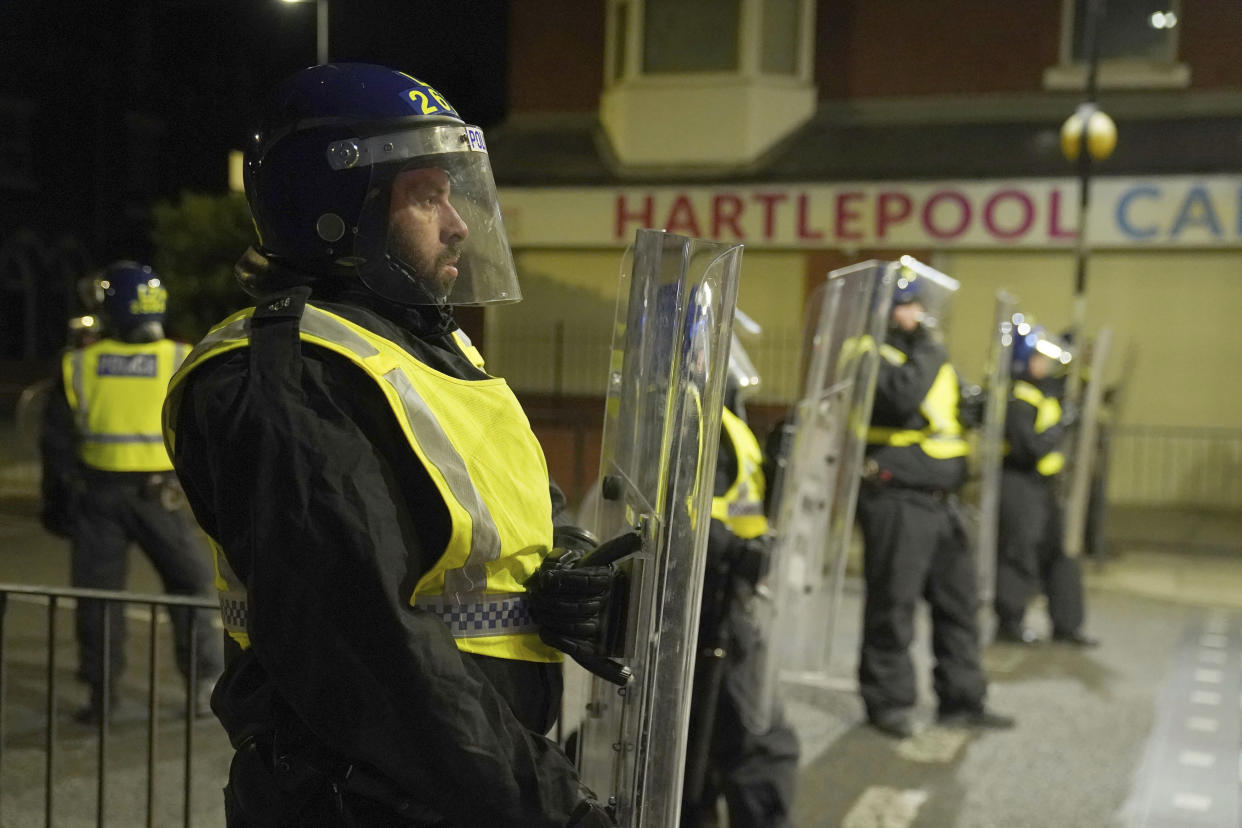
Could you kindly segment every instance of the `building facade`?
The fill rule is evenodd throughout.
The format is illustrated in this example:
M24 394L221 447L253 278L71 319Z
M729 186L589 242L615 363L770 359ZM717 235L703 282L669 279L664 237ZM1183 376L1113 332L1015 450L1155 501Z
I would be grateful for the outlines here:
M645 226L746 245L739 305L765 327L751 351L766 382L759 401L780 407L797 393L804 299L832 269L865 259L916 255L962 281L948 336L951 356L966 380L980 380L995 292L1004 288L1053 331L1072 323L1080 186L1077 168L1062 155L1058 131L1084 97L1086 0L1039 0L1031 3L802 0L543 0L513 4L510 21L509 117L489 134L507 224L528 302L488 312L487 349L497 370L526 393L601 394L618 266L635 229ZM1119 388L1121 439L1116 446L1112 492L1119 501L1242 506L1242 439L1242 371L1229 356L1240 341L1233 320L1242 300L1242 69L1229 56L1242 34L1242 9L1230 3L1110 0L1100 30L1098 104L1117 124L1118 144L1110 158L1093 163L1087 224L1086 332L1111 329L1114 355L1106 375Z

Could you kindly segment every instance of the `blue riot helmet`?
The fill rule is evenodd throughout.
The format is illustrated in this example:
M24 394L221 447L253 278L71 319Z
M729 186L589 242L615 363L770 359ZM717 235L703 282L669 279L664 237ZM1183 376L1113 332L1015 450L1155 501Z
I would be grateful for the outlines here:
M1012 316L1013 329L1012 372L1014 376L1034 376L1038 378L1063 374L1073 360L1073 355L1066 342L1051 335L1044 326L1037 324L1027 315L1018 312ZM1033 359L1038 363L1032 368Z
M917 324L927 329L944 331L953 297L960 286L958 281L906 254L900 258L894 288L892 304L894 318L907 312L899 309L911 305L918 305Z
M894 287L892 305L904 305L917 301L921 292L922 285L917 276L904 267L899 272L897 281Z
M107 267L98 277L96 294L100 297L100 309L108 334L130 342L153 341L164 337L163 325L166 313L168 294L159 277L149 266L130 261L119 261Z
M260 241L237 266L243 283L252 294L292 284L347 283L355 278L373 293L400 304L478 304L520 301L515 268L501 219L495 185L482 130L466 124L448 101L431 86L405 73L370 64L330 64L308 68L293 75L278 88L246 154L243 180Z

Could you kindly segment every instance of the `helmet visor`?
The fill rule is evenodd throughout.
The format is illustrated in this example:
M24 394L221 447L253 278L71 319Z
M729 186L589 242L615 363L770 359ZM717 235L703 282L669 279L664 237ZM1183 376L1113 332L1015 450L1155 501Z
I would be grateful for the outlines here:
M946 329L953 298L960 285L958 281L910 256L901 256L900 268L894 294L894 305L913 302L921 305L920 322L925 328L942 330Z
M370 166L373 193L389 190L387 220L359 223L353 250L363 252L358 263L362 280L376 293L403 304L477 305L519 301L521 297L513 260L501 218L496 189L482 132L473 126L440 124L401 132L335 142L327 148L328 163L336 170ZM348 232L338 218L327 217L328 227L316 228L325 239ZM372 261L366 252L383 251L383 262Z
M1027 363L1028 367L1032 360L1042 357L1046 361L1043 373L1050 376L1059 376L1067 372L1075 355L1063 339L1053 336L1042 325L1033 325L1027 317L1022 314L1015 314L1012 320L1014 331L1019 339L1014 351L1014 360Z

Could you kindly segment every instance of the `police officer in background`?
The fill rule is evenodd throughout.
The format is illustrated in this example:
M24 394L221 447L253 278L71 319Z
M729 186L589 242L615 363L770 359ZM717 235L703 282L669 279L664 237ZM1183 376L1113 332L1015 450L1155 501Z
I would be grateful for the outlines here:
M863 532L865 596L859 683L869 723L883 732L903 739L915 733L916 682L910 653L916 603L923 596L930 603L935 662L933 685L939 702L937 718L941 725L1010 728L1014 720L985 708L987 682L981 666L977 618L978 596L974 561L955 496L967 477L967 447L958 418L959 381L942 345L924 323L928 294L943 289L930 272L920 275L905 267L895 289L889 332L881 357L856 516Z
M1053 639L1077 646L1095 646L1096 640L1082 631L1085 612L1080 562L1066 556L1064 548L1064 522L1056 490L1057 477L1066 462L1059 448L1072 418L1066 416L1058 397L1071 353L1042 328L1015 314L1011 393L1006 412L1005 435L1008 448L1003 464L998 531L998 551L995 605L998 640L1027 645L1038 643L1037 635L1023 622L1029 600L1041 589L1047 596Z
M754 712L758 694L757 649L766 645L749 611L768 548L763 451L746 421L744 400L759 388L759 378L736 334L732 343L715 478L689 732L684 808L681 824L687 828L715 824L717 797L724 795L732 828L784 828L791 825L799 752L798 739L779 708L760 726Z
M180 499L180 492L161 433L160 416L167 384L190 348L165 337L163 327L168 292L150 267L123 260L108 267L97 280L105 338L66 350L59 379L45 410L42 444L45 528L72 538L72 586L108 590L124 590L128 571L127 545L136 543L153 564L169 595L201 595L209 593L212 577L210 557ZM97 722L116 703L118 686L125 664L123 603L107 603L108 661L107 693L102 663L105 604L82 599L76 609L80 677L90 686L90 702L74 715L83 723ZM222 669L221 638L211 622L215 612L171 607L177 666L187 681L191 673L191 635L196 669L195 708L198 715L210 715L208 701L212 684ZM197 613L191 633L191 612Z
M170 388L165 417L167 439L193 511L215 545L226 631L239 645L213 695L212 705L236 749L225 794L228 826L605 826L613 823L547 733L560 710L560 654L541 639L572 638L599 618L611 581L610 569L582 566L545 587L543 605L560 608L535 624L528 589L554 551L549 479L543 453L508 385L484 372L482 358L454 322L451 306L520 299L482 132L466 124L438 91L409 75L371 64L336 64L303 69L278 87L246 158L245 189L260 239L238 265L244 286L261 300L218 325L196 348Z

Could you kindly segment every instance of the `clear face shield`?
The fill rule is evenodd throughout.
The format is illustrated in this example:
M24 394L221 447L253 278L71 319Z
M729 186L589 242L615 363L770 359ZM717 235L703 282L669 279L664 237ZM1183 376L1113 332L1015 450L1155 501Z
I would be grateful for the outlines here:
M358 261L359 275L370 290L401 304L472 305L515 302L521 299L515 267L501 218L496 189L483 134L477 127L455 124L437 124L376 136L335 141L326 150L331 168L341 170L367 166L372 169L369 198L376 198L386 189L390 193L387 220L360 222L353 248L357 251L384 251L383 262ZM351 230L334 214L324 214L315 228L326 241L338 240Z
M908 255L900 258L900 265L894 295L893 317L898 327L905 327L904 320L935 332L946 331L953 298L960 285L958 281Z
M1064 376L1069 370L1075 356L1062 339L1051 335L1041 326L1034 325L1021 313L1013 315L1013 332L1019 342L1025 339L1029 352L1026 358L1026 372L1037 379Z

